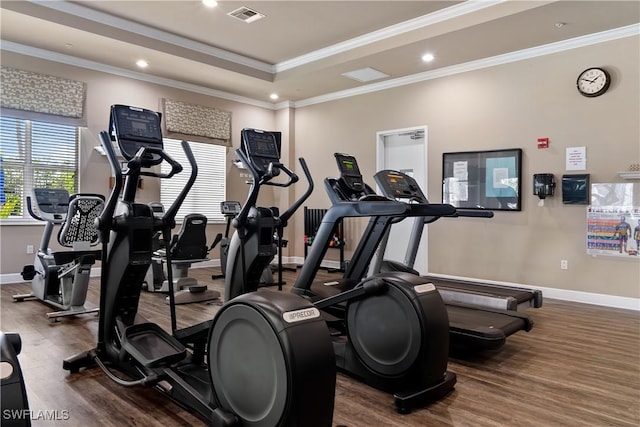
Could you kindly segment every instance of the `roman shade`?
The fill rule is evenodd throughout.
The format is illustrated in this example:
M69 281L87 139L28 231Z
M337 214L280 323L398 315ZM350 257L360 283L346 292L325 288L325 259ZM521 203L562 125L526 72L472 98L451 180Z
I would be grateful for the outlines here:
M7 67L1 67L1 81L0 86L2 94L0 106L2 115L23 119L85 126L84 111L86 84L78 81Z
M214 144L227 146L231 146L231 112L226 111L210 107L192 104L170 99L161 99L161 105L163 128L163 133L165 137L169 138Z

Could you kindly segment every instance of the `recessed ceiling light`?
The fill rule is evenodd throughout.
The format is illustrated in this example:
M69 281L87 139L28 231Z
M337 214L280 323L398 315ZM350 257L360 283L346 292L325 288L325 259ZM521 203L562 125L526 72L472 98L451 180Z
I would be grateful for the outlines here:
M427 53L422 56L422 60L425 62L430 62L434 60L434 55L430 53Z
M202 0L202 3L207 7L212 8L217 6L217 1L213 0Z
M273 100L277 100L279 97L279 95L275 93L271 93L273 94L270 94L270 98Z
M148 67L149 64L148 63L146 60L141 59L137 61L136 60L136 65L141 68L144 68Z

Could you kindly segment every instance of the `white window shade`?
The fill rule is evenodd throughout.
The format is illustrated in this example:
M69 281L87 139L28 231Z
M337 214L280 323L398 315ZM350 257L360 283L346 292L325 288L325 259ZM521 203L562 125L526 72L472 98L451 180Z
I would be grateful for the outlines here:
M211 223L212 221L223 222L224 218L220 211L220 202L225 200L226 176L226 147L204 143L190 142L190 147L195 157L198 168L198 174L194 184L177 214L176 220L181 221L188 213L197 213L205 215ZM161 179L161 202L167 210L185 186L191 174L191 168L181 146L181 141L170 139L164 139L164 150L185 168L182 172L169 179ZM170 167L163 161L161 168L163 173L169 173Z

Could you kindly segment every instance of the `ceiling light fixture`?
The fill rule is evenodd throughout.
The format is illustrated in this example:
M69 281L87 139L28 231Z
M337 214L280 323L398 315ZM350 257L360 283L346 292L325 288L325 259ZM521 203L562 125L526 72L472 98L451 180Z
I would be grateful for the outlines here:
M279 95L275 93L271 93L273 94L270 94L270 98L273 100L277 100L279 97Z
M203 5L210 8L216 7L218 3L214 0L202 0Z
M148 67L149 64L148 63L146 60L141 59L137 61L136 60L136 65L141 68L144 68Z
M430 62L434 60L434 55L430 53L427 53L422 56L422 61L426 62Z

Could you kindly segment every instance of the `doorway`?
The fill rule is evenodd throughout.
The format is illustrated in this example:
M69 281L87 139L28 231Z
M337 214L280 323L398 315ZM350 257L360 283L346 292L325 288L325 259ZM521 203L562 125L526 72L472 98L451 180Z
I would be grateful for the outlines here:
M413 177L418 183L425 194L427 194L427 146L428 140L427 125L407 128L377 132L377 159L376 170L392 169L403 172ZM392 226L384 258L404 263L409 238L413 224L413 219L409 218ZM414 269L425 275L428 271L428 255L427 251L428 227L425 227L420 243L415 261Z

